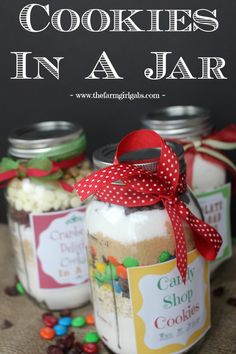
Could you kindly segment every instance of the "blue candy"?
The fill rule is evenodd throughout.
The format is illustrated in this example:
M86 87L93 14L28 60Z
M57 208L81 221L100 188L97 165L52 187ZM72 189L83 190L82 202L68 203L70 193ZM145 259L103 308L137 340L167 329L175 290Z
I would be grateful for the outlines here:
M62 336L67 333L68 329L67 327L59 324L53 327L53 328L56 334L56 336Z
M58 322L58 324L66 327L70 326L72 321L72 318L68 316L64 317L61 317Z
M115 292L119 294L122 293L122 290L118 282L114 281L113 284L115 291Z

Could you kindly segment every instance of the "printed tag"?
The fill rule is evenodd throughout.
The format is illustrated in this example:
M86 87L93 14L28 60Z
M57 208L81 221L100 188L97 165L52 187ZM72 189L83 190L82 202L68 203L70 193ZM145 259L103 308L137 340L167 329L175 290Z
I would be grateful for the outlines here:
M180 353L184 352L191 347L207 332L210 327L209 273L208 264L200 255L197 250L188 253L188 269L186 286L184 285L178 271L176 264L176 260L173 260L155 265L128 269L135 330L137 349L137 354L161 354Z
M84 206L66 211L59 212L41 213L39 214L35 213L31 214L31 225L34 235L35 247L37 260L39 287L43 289L49 289L66 287L81 284L88 281L88 277L87 260L85 244L84 222L85 210Z
M231 188L231 184L229 183L213 191L197 195L197 198L202 209L204 215L205 221L211 225L218 230L221 235L223 239L223 243L218 253L216 261L211 262L212 268L220 262L232 256L232 251L231 227L230 222L230 208Z

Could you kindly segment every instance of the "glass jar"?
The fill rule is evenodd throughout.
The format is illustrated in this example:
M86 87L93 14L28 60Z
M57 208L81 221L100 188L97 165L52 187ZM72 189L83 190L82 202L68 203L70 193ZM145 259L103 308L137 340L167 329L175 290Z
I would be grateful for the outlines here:
M86 214L86 226L88 238L88 253L91 285L96 327L101 338L107 347L117 354L142 354L157 353L180 353L193 347L204 335L209 327L209 293L207 277L208 273L207 263L196 251L192 232L188 225L184 222L184 231L189 259L188 278L186 287L182 282L176 267L175 256L175 243L172 225L169 217L162 203L144 207L135 207L129 208L113 204L94 198L88 206ZM94 154L93 160L97 169L112 165L116 149L115 145L110 145L97 150ZM196 216L200 217L201 212L197 202L191 192L186 191L179 197ZM131 153L125 160L139 160L159 158L160 150L156 149L151 151L138 151L137 154ZM179 158L181 173L185 173L185 163L183 157L183 150L181 146L171 142L170 144ZM151 162L141 163L143 168L150 170L157 167L156 163ZM177 327L182 327L178 335L173 338L173 333L177 332ZM191 317L187 327L184 316ZM194 340L190 339L190 333L195 335ZM181 325L173 322L182 321ZM183 302L177 306L178 301Z
M16 130L9 138L9 158L5 160L15 164L17 172L15 177L11 179L7 186L6 193L8 208L8 219L15 255L17 276L28 294L43 307L52 310L58 310L66 308L74 308L82 305L89 301L90 293L88 276L84 229L84 219L86 206L72 190L73 184L87 175L92 171L89 161L84 156L86 145L85 135L81 127L69 122L43 122ZM60 167L44 176L38 176L38 169L49 169L52 162Z
M231 185L227 180L227 173L225 168L214 160L204 158L200 152L195 151L193 156L186 150L185 157L187 165L187 181L197 198L202 209L205 221L217 229L223 238L223 245L220 250L215 261L211 262L210 267L211 271L213 271L228 258L232 256L232 240L231 235L230 212ZM196 147L200 146L200 141L209 135L214 130L214 124L208 110L200 107L192 106L171 106L165 108L159 109L148 114L142 119L142 125L159 133L163 138L173 140L179 142L193 142Z

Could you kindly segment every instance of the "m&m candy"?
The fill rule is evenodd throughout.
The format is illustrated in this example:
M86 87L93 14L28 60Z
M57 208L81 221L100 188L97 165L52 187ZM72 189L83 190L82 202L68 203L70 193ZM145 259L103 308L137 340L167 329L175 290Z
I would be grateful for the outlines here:
M86 319L86 324L90 325L94 325L95 324L94 317L92 313L88 313L90 314L87 314Z
M99 342L100 338L97 332L89 332L85 334L83 341L85 343L95 343Z
M98 348L97 344L95 343L85 343L83 346L83 348L84 352L85 352L89 354L97 354L99 349Z
M79 316L74 318L73 318L71 323L72 327L81 327L85 326L86 322L85 317L83 316Z
M66 317L61 317L58 322L58 324L66 327L70 326L72 322L72 318L68 316L64 316Z
M58 320L55 316L49 313L46 313L42 315L43 323L44 321L45 326L49 327L53 327L57 324Z
M68 329L66 326L60 325L59 324L53 327L54 330L56 335L58 336L62 336L67 333Z
M43 327L42 329L41 327L40 334L40 335L43 339L50 340L54 338L56 333L55 333L54 329L53 329L50 327Z

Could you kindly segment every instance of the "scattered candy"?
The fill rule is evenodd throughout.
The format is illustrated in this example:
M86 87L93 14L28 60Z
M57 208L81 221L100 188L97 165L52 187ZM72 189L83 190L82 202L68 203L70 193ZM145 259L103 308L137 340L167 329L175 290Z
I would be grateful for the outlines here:
M85 334L83 341L85 343L95 343L99 342L100 338L97 332L89 332Z
M58 322L58 324L66 327L70 326L72 322L72 318L68 316L66 317L61 317Z
M18 292L20 295L24 295L25 293L25 291L21 283L19 281L16 285L16 288Z
M124 259L123 264L126 268L135 267L139 266L139 261L137 259L130 257L128 257Z
M167 251L163 251L160 256L159 259L160 263L165 262L171 259L171 254Z
M90 314L87 314L86 319L86 324L90 325L94 325L95 324L94 317L92 313L88 313Z
M49 313L46 313L42 315L43 323L44 321L45 326L50 327L54 327L57 323L58 321L56 317Z
M86 343L83 345L83 349L86 353L90 354L94 354L98 353L98 347L96 343Z
M128 277L127 269L122 265L118 265L120 266L117 266L116 271L117 269L117 273L120 278L127 279Z
M64 354L64 352L61 348L56 345L50 345L47 349L47 353L50 354Z
M10 328L13 326L12 322L8 321L10 320L5 319L0 325L0 329L3 330Z
M221 286L219 287L215 289L214 288L213 295L217 297L221 297L224 293L224 289L225 290L223 286Z
M53 328L57 336L62 336L66 334L68 330L69 329L65 326L59 325L59 324L53 327Z
M83 316L79 316L74 318L73 318L71 323L72 327L81 327L85 326L86 322L85 317Z
M54 338L56 333L55 334L55 330L49 327L43 327L42 329L41 327L40 334L40 335L43 339L50 340Z

